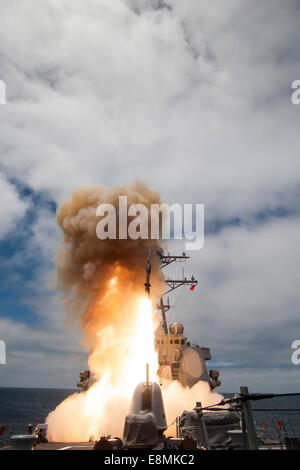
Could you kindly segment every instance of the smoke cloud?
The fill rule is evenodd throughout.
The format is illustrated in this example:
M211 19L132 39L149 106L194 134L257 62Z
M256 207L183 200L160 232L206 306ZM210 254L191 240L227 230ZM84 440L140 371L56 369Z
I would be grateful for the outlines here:
M155 190L149 189L147 185L137 180L131 184L110 188L101 186L83 187L76 189L69 198L60 205L57 212L57 221L64 234L61 246L56 256L57 274L60 288L63 292L64 302L70 318L79 320L84 334L83 343L93 350L89 362L92 372L98 377L105 371L108 364L114 370L118 370L117 358L122 356L121 352L116 356L115 351L120 335L129 334L134 325L135 318L133 314L136 295L144 293L145 271L145 262L147 258L147 249L151 248L153 253L160 249L160 240L126 239L113 239L99 240L96 233L96 226L100 219L96 215L96 208L99 204L106 203L112 204L116 209L117 217L119 208L119 196L127 196L128 205L139 203L143 204L150 210L151 204L161 203L160 194ZM154 303L164 291L164 278L161 272L158 256L152 256L151 293ZM113 296L108 294L113 288ZM128 217L129 224L133 217Z

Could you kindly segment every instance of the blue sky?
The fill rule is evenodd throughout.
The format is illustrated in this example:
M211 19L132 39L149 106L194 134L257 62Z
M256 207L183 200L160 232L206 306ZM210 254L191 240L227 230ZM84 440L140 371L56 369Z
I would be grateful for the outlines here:
M79 370L86 364L87 351L80 345L80 334L75 325L66 325L65 315L55 283L53 258L62 238L55 219L56 206L77 186L83 184L119 185L140 178L159 191L166 202L205 203L206 233L204 250L193 254L186 271L193 272L200 282L195 292L174 293L172 318L182 320L192 340L211 347L214 363L220 367L225 391L234 391L243 383L258 391L298 391L300 368L291 363L291 342L299 338L299 241L300 229L299 204L300 171L299 156L299 106L290 104L291 83L299 77L299 8L296 1L227 1L168 1L102 0L82 2L69 0L19 3L3 0L0 36L0 77L7 85L7 105L0 105L0 192L2 197L0 236L0 339L7 342L8 364L0 367L0 384L7 386L73 386ZM171 241L169 251L182 251L184 247L177 241ZM189 312L183 307L188 302Z

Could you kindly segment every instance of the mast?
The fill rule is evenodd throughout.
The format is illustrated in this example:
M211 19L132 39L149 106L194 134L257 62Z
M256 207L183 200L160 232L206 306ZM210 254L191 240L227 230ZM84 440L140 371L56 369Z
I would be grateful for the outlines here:
M196 286L198 282L192 274L191 279L187 279L183 274L183 279L173 279L167 278L165 281L169 288L163 294L157 307L161 310L163 323L163 328L166 334L168 334L168 327L166 318L166 314L171 308L169 301L169 296L168 299L168 303L164 305L163 296L184 285ZM169 253L165 253L161 251L157 251L157 255L158 255L162 263L161 268L162 269L174 262L185 262L189 257L183 251L182 255L170 255Z
M163 328L166 334L168 333L168 329L166 317L166 313L171 307L169 303L169 296L168 299L168 303L166 304L163 303L163 299L161 296L160 300L160 304L157 305L157 308L161 310L162 317L163 323Z
M160 302L157 306L158 309L161 310L162 320L162 324L165 334L168 334L168 326L166 317L166 313L170 310L171 306L169 302L169 296L167 304L164 303L163 296L184 285L194 286L198 284L198 280L192 275L190 279L187 279L183 274L183 279L174 279L166 278L165 282L167 283L168 288L160 298ZM182 255L170 255L168 252L167 254L162 251L158 251L156 252L161 262L161 269L165 268L174 262L185 262L189 257L183 251ZM152 249L148 248L148 257L146 263L146 275L145 290L150 297L150 291L151 283L150 285L151 262L151 250Z

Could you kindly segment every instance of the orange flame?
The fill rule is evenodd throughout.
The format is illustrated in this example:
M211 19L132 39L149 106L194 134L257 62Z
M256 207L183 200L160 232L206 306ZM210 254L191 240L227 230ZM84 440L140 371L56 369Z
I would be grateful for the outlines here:
M118 278L120 274L120 267L115 275L109 280L106 294L99 299L97 295L91 305L97 306L97 322L93 322L94 333L89 323L85 327L89 335L93 337L93 350L89 360L92 371L97 380L88 391L75 394L65 400L47 417L48 431L48 438L53 441L87 441L92 435L96 438L104 434L121 434L125 417L128 411L130 400L135 386L146 379L146 364L149 364L149 377L152 381L157 380L158 361L154 345L154 332L157 319L153 311L151 300L139 292L134 294L130 293L128 301L131 311L131 315L126 315L127 306L119 310L115 308L120 306L120 295L125 300ZM110 308L110 317L111 323L106 322L106 315L100 310ZM74 417L76 417L76 426L74 426Z

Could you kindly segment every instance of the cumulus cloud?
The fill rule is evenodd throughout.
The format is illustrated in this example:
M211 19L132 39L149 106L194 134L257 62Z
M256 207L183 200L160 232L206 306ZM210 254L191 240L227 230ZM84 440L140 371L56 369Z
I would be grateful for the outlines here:
M8 233L14 229L18 230L17 223L24 215L29 204L25 201L20 199L16 190L15 187L8 182L3 175L0 174L0 192L1 196L0 213L0 217L1 221L0 226L0 239L3 239Z
M6 163L7 170L20 175L35 189L47 190L59 201L78 183L121 182L133 175L146 178L164 189L164 197L175 199L184 192L186 198L210 203L210 215L221 217L241 216L266 208L275 208L289 200L291 207L297 205L298 196L299 166L297 154L297 110L290 104L289 93L290 84L297 74L295 42L299 35L297 21L297 5L293 2L270 4L266 2L214 2L144 1L89 1L84 4L65 0L59 3L49 1L39 5L31 0L17 6L16 2L5 1L3 5L3 26L0 33L2 68L1 72L7 83L9 104L2 113L2 147L11 156ZM11 37L12 22L17 33Z
M204 251L193 254L193 270L200 278L198 305L191 304L191 318L185 320L189 332L214 347L218 361L239 362L264 361L261 356L273 356L274 349L283 351L276 359L282 365L285 360L285 345L295 330L297 311L298 226L300 175L298 152L299 109L290 102L290 85L298 76L300 34L298 25L299 5L293 0L269 2L265 0L191 1L171 0L86 0L47 0L43 2L3 0L1 6L0 55L0 77L7 84L7 104L0 107L0 148L1 168L0 189L2 197L0 237L4 237L24 215L28 203L34 208L35 217L25 231L26 243L9 259L2 259L16 280L19 274L12 267L32 266L33 277L25 281L18 294L48 326L53 314L53 331L57 334L62 321L54 294L47 293L44 287L60 235L55 226L54 215L47 207L41 207L19 196L11 181L12 176L35 192L59 203L79 184L96 184L115 185L141 178L160 191L163 199L169 202L199 202L205 204L207 227L236 220L241 225L207 236ZM274 346L272 336L282 340ZM44 306L48 306L48 315L43 315Z
M5 253L2 249L1 263L0 320L0 339L5 341L7 353L7 365L0 367L0 380L2 386L13 386L74 388L79 370L87 367L86 349L81 345L79 332L75 324L67 323L59 297L54 289L54 278L53 267L51 262L60 238L55 219L55 214L44 207L35 209L35 218L27 229L19 247L20 238L16 238L14 255L10 257L5 257Z
M224 385L229 392L233 376L237 387L241 372L244 381L255 384L261 390L266 389L268 383L260 383L253 373L253 369L262 375L267 371L273 371L275 377L272 382L277 380L281 385L291 372L290 387L297 388L298 380L295 366L291 363L291 343L299 334L299 273L300 253L298 247L300 232L300 220L297 216L284 219L272 219L254 226L240 226L225 228L219 233L206 236L204 249L193 256L186 270L190 273L194 272L199 280L199 284L193 293L187 290L185 294L178 293L173 300L175 307L171 320L177 318L186 324L186 332L193 340L207 346L211 346L213 359L222 372ZM180 242L173 242L174 248L180 249Z
M75 388L75 385L79 370L86 367L86 359L84 350L80 347L78 335L75 330L67 329L63 332L56 331L51 328L29 326L22 322L17 322L4 318L0 318L0 332L6 343L6 365L2 366L0 371L1 375L1 386L16 386L62 388Z

